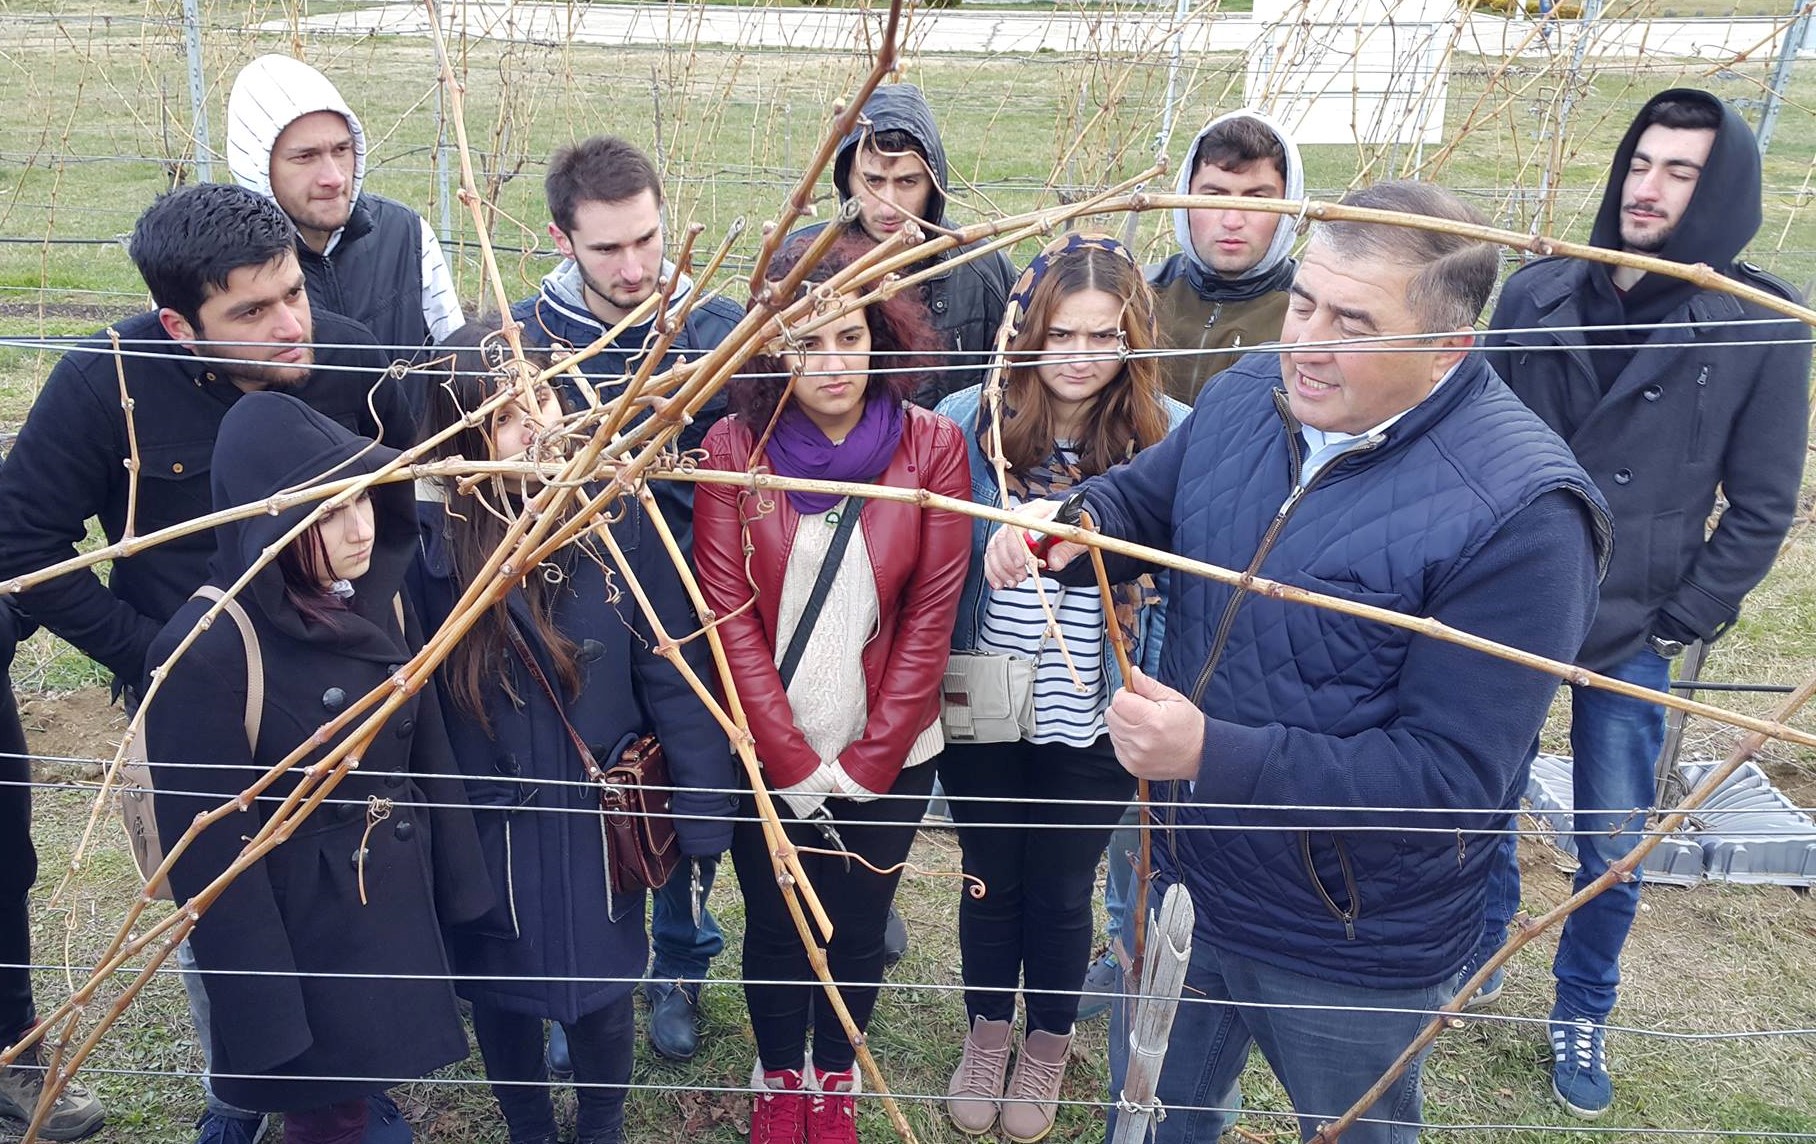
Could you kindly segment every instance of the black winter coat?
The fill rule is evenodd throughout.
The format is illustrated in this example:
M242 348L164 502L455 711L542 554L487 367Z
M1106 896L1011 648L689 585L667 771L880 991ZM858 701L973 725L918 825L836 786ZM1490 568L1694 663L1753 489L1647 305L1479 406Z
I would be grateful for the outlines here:
M440 695L455 754L477 822L480 850L496 901L484 917L449 930L448 947L462 980L460 994L478 1002L570 1023L622 997L643 974L648 957L644 929L645 895L615 896L610 889L598 787L586 778L584 766L553 699L508 647L485 704L489 731L459 703L443 669ZM603 767L645 731L656 731L677 788L673 801L681 849L690 856L718 855L730 843L733 773L728 739L676 669L653 652L655 636L621 577L606 574L610 553L567 550L561 562L563 580L554 618L558 628L578 649L583 678L578 694L562 696L567 719ZM637 506L610 528L670 636L680 638L699 627L677 573ZM421 501L422 546L409 583L430 627L445 619L460 591L445 537L447 505ZM507 596L508 615L552 687L561 679L538 636L521 589ZM683 654L703 682L713 679L702 640L684 645Z
M114 359L104 332L72 348L52 369L0 474L0 578L21 575L73 557L91 518L97 518L109 542L119 542L126 528L130 479L123 462L131 455ZM243 395L239 389L165 334L154 311L117 323L141 464L135 534L140 536L211 512L211 453L223 418ZM107 587L89 570L76 571L22 594L21 605L38 621L113 672L118 682L138 687L146 669L146 650L165 622L206 579L216 536L204 532L168 542L114 562ZM334 313L314 313L318 367L308 383L289 392L363 437L380 431L366 407L371 388L386 442L402 444L415 429L397 384L381 380L387 362L363 327Z
M243 1108L270 1111L308 1109L381 1091L396 1079L420 1076L467 1056L440 926L473 920L493 905L461 783L449 777L454 767L432 684L397 708L348 774L293 835L236 877L200 918L191 939L211 1005L214 1085L222 1098ZM172 845L197 814L225 805L343 708L387 680L423 638L411 610L400 633L393 604L416 546L410 486L392 483L374 491L378 533L371 568L333 625L307 624L286 600L275 564L264 568L240 595L257 632L265 672L263 718L256 750L249 749L242 721L248 677L241 633L225 616L200 634L147 705L146 730L160 836ZM212 475L217 504L227 508L311 480L367 444L290 397L260 392L241 400L223 422ZM172 868L171 883L179 902L199 893L230 864L322 751L318 749L272 783L247 811L230 815L203 830ZM305 510L225 526L210 582L231 585ZM152 646L160 663L193 628L207 604L194 600L180 609ZM378 447L340 472L370 471L396 454Z
M1684 640L1716 638L1737 618L1743 598L1768 572L1794 515L1806 449L1811 351L1808 328L1789 318L1763 325L1727 324L1778 317L1757 304L1649 274L1622 298L1614 293L1605 267L1563 258L1546 258L1518 270L1503 288L1486 341L1491 362L1517 395L1564 439L1605 496L1614 520L1614 545L1594 624L1577 661L1593 670L1605 669L1637 652L1651 633ZM1790 285L1734 258L1759 226L1759 161L1752 133L1733 111L1723 106L1724 119L1692 199L1661 257L1722 267L1735 279L1801 302ZM1623 305L1629 320L1691 324L1634 334L1632 354L1604 393L1591 354L1624 351L1591 349L1579 327L1618 319ZM1640 131L1638 121L1617 152L1593 241L1617 249L1621 184ZM1728 503L1712 535L1705 530L1719 484ZM1713 100L1706 93L1679 91L1654 96Z
M985 382L996 337L1018 272L1005 254L1000 251L960 264L947 265L958 252L952 251L910 268L913 274L932 268L938 271L921 286L921 297L941 338L942 365L949 367L933 374L912 396L914 403L931 411L947 395ZM919 88L911 84L893 84L878 88L865 104L863 123L842 141L834 159L833 181L841 204L851 197L850 175L858 147L868 134L902 129L922 144L935 178L926 209L926 219L948 229L953 225L947 217L949 170L947 157L929 105ZM796 233L805 236L815 233L826 224L815 224ZM981 241L960 249L973 250Z

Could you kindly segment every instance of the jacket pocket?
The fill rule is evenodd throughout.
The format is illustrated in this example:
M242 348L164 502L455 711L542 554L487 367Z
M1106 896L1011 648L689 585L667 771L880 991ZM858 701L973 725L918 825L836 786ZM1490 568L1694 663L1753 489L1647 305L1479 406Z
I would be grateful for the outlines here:
M513 941L521 936L515 893L513 824L511 811L474 808L474 818L481 859L492 887L494 904L488 911L471 921L450 927L460 932Z
M1707 461L1709 452L1708 409L1711 370L1708 364L1700 364L1692 389L1694 403L1691 421L1688 460L1693 463Z
M213 509L209 478L213 441L203 441L142 445L139 451L141 477L146 481L139 503L135 530L141 534L207 514Z
M1341 884L1341 902L1318 871L1313 851L1313 832L1308 831L1300 833L1300 848L1307 875L1314 890L1332 916L1344 925L1346 938L1353 941L1356 937L1355 925L1360 913L1359 893L1353 865L1343 839L1335 834L1329 836L1338 867Z

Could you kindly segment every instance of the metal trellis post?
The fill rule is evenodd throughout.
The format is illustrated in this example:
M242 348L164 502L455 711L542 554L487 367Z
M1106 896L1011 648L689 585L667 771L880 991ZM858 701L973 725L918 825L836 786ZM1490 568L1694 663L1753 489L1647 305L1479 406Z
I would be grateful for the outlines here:
M192 106L192 133L195 151L195 162L200 181L209 183L214 180L212 163L214 154L210 141L210 137L202 56L201 23L198 0L183 0L183 15L189 89Z
M1768 150L1791 75L1792 66L1807 34L1812 10L1816 0L1796 0L1794 19L1785 30L1769 89L1766 95L1757 134L1758 146L1762 159Z

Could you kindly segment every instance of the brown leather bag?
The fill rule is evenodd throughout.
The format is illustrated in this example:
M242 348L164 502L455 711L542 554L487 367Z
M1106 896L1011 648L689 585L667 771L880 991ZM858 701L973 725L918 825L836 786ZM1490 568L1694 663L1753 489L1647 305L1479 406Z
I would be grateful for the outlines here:
M506 632L514 651L547 694L581 760L587 776L599 786L610 883L614 894L661 888L680 864L681 853L672 816L672 786L661 745L653 734L645 734L631 742L609 769L601 769L593 752L567 718L562 701L514 624L507 621Z
M609 848L609 867L614 893L627 893L642 889L656 890L665 884L680 864L681 852L672 816L671 782L663 750L653 734L645 734L628 746L614 765L597 777ZM589 754L583 757L592 768L597 769Z

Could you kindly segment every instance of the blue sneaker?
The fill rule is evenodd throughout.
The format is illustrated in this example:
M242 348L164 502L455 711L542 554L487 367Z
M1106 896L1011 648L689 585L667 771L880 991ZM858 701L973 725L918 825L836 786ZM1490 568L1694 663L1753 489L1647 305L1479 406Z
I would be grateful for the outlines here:
M1505 966L1495 970L1476 993L1464 1002L1462 1012L1468 1012L1491 1007L1498 1001L1504 989L1506 976ZM1497 950L1492 948L1483 948L1473 955L1458 973L1454 983L1459 993L1463 985L1474 976Z
M1555 1010L1548 1025L1553 1055L1553 1093L1558 1102L1571 1114L1584 1119L1597 1119L1607 1112L1612 1103L1613 1089L1607 1069L1603 1027L1586 1016L1563 1020Z
M206 1111L196 1123L197 1135L195 1144L258 1144L265 1136L269 1127L269 1118L264 1116L242 1117L210 1111Z
M412 1128L398 1106L388 1093L380 1093L367 1098L368 1112L367 1127L361 1144L412 1144L414 1137Z
M1122 972L1113 949L1107 951L1090 964L1084 979L1082 994L1076 1017L1078 1021L1089 1020L1109 1011L1114 997L1123 991Z

